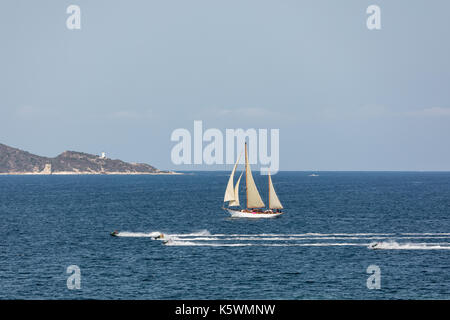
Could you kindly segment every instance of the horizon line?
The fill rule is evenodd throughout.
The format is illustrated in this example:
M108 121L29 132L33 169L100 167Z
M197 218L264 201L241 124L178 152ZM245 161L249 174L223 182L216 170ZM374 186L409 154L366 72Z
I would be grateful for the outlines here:
M278 172L449 172L450 174L450 170L380 170L374 169L376 170L278 170ZM168 170L182 172L190 172L194 171L201 172L227 172L230 170L215 170L217 169L206 170L198 169L186 170L166 169Z

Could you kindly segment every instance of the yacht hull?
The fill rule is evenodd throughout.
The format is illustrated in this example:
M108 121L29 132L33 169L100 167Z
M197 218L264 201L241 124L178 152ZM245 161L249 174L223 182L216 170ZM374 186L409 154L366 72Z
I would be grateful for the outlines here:
M234 218L250 218L254 219L267 218L274 218L278 217L283 214L282 212L276 213L266 213L248 212L240 210L235 210L226 208L225 210Z

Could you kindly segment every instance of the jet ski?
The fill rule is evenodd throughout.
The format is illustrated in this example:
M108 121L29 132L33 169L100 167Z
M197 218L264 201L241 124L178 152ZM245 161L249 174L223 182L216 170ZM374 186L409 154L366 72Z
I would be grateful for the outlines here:
M111 231L110 235L113 236L117 237L119 233L120 232L116 230L112 232Z
M154 240L160 240L164 239L164 235L165 234L161 233L159 235L152 238Z
M379 249L379 242L373 242L375 243L371 243L369 246L370 249L375 249L373 250L378 249Z

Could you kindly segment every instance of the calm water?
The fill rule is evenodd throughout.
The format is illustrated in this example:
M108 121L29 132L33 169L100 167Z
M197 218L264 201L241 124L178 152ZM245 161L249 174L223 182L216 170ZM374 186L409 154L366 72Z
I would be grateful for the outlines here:
M229 219L221 208L224 190L228 179L227 172L201 173L180 176L0 176L0 298L49 299L93 298L98 299L336 299L450 299L450 173L349 173L321 172L319 177L309 177L307 172L282 172L274 177L275 186L286 209L286 214L278 219L253 221ZM381 268L381 290L370 290L366 288L367 267L373 264ZM81 290L68 290L66 267L77 264L81 270ZM173 240L167 245L149 238L149 232L165 232ZM266 200L267 184L265 178L254 175L262 195ZM370 250L366 246L375 241L382 242L382 250ZM123 237L112 237L108 234L115 229L123 231Z

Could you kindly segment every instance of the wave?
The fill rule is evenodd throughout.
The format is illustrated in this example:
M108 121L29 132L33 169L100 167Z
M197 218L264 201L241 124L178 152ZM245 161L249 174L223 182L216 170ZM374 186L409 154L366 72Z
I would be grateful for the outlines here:
M395 241L390 241L386 242L371 243L369 246L370 249L399 250L442 250L442 249L446 250L450 250L450 243L399 243ZM377 245L374 247L375 243Z

